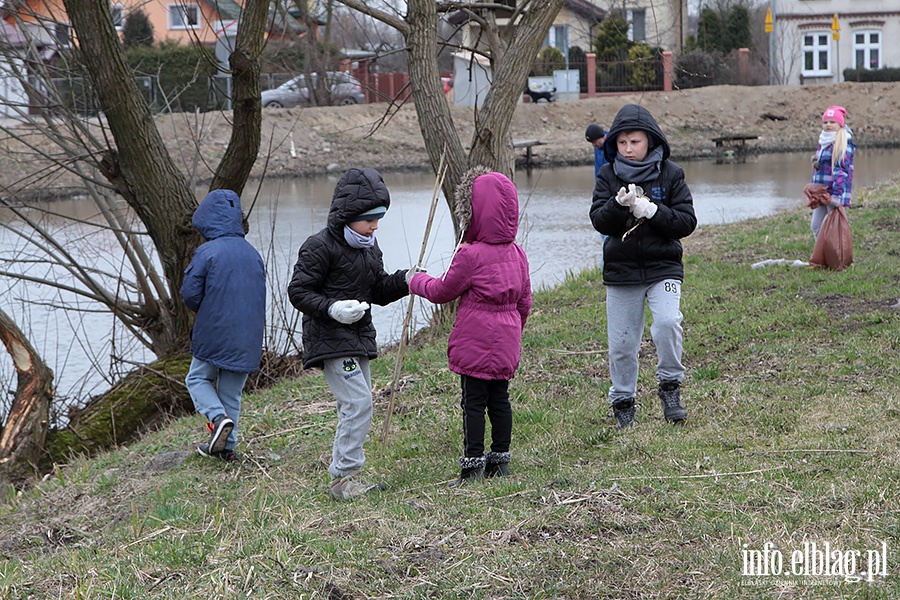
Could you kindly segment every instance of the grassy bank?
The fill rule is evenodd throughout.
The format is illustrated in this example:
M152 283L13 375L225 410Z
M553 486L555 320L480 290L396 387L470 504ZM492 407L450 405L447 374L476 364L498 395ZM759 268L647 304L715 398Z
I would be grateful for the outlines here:
M526 331L522 367L511 388L514 411L513 476L451 490L446 483L456 476L461 440L457 377L445 368L446 330L420 335L407 353L388 449L378 447L394 358L389 352L372 364L377 393L375 422L367 448L369 476L387 482L389 490L347 505L330 502L325 494L335 416L328 387L319 372L245 398L240 464L228 465L194 456L191 445L203 438L201 417L184 418L134 444L89 461L74 459L26 494L4 498L0 508L0 598L48 598L287 598L895 598L900 596L900 480L898 476L900 324L900 184L896 180L856 194L860 207L850 211L856 264L841 273L790 267L750 268L750 263L769 258L807 259L812 247L806 210L758 220L704 228L686 240L686 280L684 291L687 425L677 428L664 424L655 394L655 354L648 340L642 353L640 426L626 433L615 432L607 403L604 288L596 270L575 275L555 290L539 293ZM751 555L785 571L781 575L743 576ZM820 553L828 543L834 576L817 575L812 543ZM886 577L863 573L886 549Z

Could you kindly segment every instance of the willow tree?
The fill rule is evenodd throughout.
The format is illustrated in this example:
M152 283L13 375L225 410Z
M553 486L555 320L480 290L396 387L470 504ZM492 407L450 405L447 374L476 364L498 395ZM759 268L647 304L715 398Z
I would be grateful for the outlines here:
M196 205L195 193L169 153L128 63L112 19L109 3L92 0L63 0L74 30L79 58L91 81L114 143L89 157L106 179L135 212L147 231L161 262L169 293L163 298L150 294L145 295L145 327L152 332L155 355L162 357L183 349L189 333L191 316L184 304L175 300L183 273L200 239L189 227L190 217ZM258 60L262 47L268 9L267 0L248 0L241 15L234 51L230 59L234 83L234 117L230 142L212 180L211 189L227 188L241 193L258 154L261 136L260 74Z
M470 166L482 165L512 177L514 162L510 125L528 75L550 27L563 4L563 0L519 0L512 9L508 4L441 2L430 0L408 0L405 14L378 8L381 4L367 3L361 0L337 0L348 7L370 16L396 29L406 41L411 90L422 136L433 169L437 173L442 157L446 156L448 170L442 190L453 215L454 191L463 174ZM472 109L475 113L473 138L464 142L460 139L441 84L438 55L442 41L438 39L438 19L452 11L462 11L476 35L470 36L477 41L461 49L474 58L480 56L488 60L491 74L490 87L481 105Z

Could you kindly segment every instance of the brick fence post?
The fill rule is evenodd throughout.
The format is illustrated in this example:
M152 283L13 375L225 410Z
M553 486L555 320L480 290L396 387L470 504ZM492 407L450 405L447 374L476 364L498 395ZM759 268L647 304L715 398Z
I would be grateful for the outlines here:
M596 96L596 53L587 53L586 55L587 97L591 98Z
M749 65L749 48L738 48L738 80L741 85L748 85Z
M670 51L663 51L662 55L663 77L663 87L664 91L669 92L673 91L674 69L673 53Z

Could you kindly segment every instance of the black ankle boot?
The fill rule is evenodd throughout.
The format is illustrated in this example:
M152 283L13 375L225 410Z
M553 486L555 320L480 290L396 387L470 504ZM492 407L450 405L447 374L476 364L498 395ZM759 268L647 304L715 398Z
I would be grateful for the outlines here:
M509 467L510 457L510 452L496 452L490 451L486 455L485 477L493 477L510 476L511 472Z
M459 459L460 467L460 477L449 484L452 487L460 486L468 482L472 482L485 478L485 470L486 460L484 456L478 457L462 457Z
M660 399L666 421L672 423L680 423L686 420L687 413L680 401L680 382L676 380L669 380L665 381L660 381L658 395Z
M623 400L619 400L612 406L616 422L616 429L621 430L628 428L637 422L636 417L636 409L635 402L633 398Z

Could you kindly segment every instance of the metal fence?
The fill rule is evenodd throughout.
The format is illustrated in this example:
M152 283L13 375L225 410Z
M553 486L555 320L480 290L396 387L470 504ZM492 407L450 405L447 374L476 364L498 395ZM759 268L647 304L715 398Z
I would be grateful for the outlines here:
M595 93L627 92L636 91L659 91L664 89L664 77L663 62L660 58L628 61L596 61L596 86ZM580 73L581 94L588 93L587 63L574 63L569 64L569 69L577 69Z

